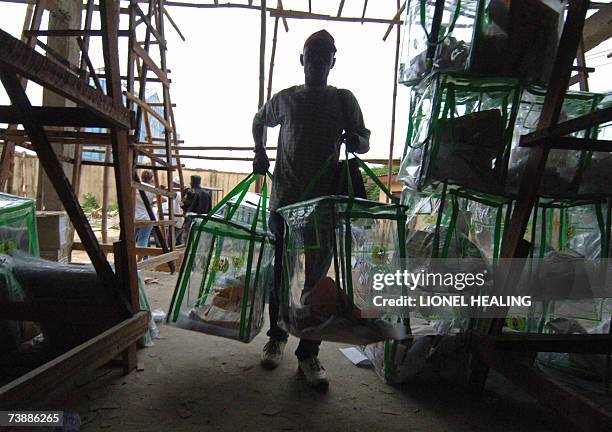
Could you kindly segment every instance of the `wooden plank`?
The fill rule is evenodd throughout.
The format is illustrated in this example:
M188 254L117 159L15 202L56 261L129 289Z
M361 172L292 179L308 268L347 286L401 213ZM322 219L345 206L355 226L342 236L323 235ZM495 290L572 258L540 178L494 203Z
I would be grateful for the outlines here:
M107 128L113 124L93 113L87 109L78 107L62 107L40 106L33 106L31 112L36 121L43 126L83 127L88 127ZM21 119L16 109L12 106L1 105L0 108L0 123L21 124Z
M175 261L180 258L184 255L184 249L176 249L176 250L145 260L138 262L138 270L155 270L159 266L165 264L169 262Z
M552 138L560 137L575 132L585 130L612 120L612 107L603 109L594 111L594 112L541 129L526 135L521 136L519 145L525 147L535 146Z
M136 247L134 250L137 255L142 255L155 256L160 255L164 252L161 248L151 247ZM105 253L113 253L113 244L109 243L101 243L100 246ZM79 242L73 242L73 250L84 250L84 246Z
M102 36L104 35L103 30L97 29L86 30L76 29L60 29L56 30L26 30L23 35L30 36L38 36L61 37L69 37ZM129 31L121 30L118 32L118 36L125 37L129 36Z
M58 390L74 383L79 374L93 370L103 365L117 356L129 346L137 341L147 330L149 317L148 312L142 311L132 317L114 326L95 337L0 388L0 405L6 408L26 407L32 404L34 399L45 399L50 397Z
M158 113L151 107L147 103L140 99L136 96L126 91L124 91L125 96L131 101L135 103L154 117L168 130L171 131L173 127L165 120L163 116Z
M102 166L113 166L113 163L111 163L100 161L87 160L83 160L81 165ZM135 165L136 170L137 169L158 170L166 170L167 168L166 167L149 165L143 164L139 164ZM169 168L173 170L177 167L173 166Z
M322 14L313 13L291 10L281 10L268 8L271 17L275 17L291 19L310 19L327 21L350 22L378 23L383 24L388 24L392 26L399 23L402 24L403 20L394 20L373 18L349 17L341 17Z
M173 19L172 17L164 6L162 5L164 15L166 16L177 33L181 39L185 42L186 40L180 29ZM216 3L219 0L215 0Z
M583 33L584 51L586 53L601 43L610 38L612 34L612 3L608 3L600 8L600 10L592 15L585 21Z
M577 394L565 385L552 380L530 364L526 364L522 358L507 352L500 353L482 346L476 353L480 359L500 373L510 381L518 386L537 399L544 405L550 408L556 413L569 420L582 431L589 432L604 431L609 432L612 428L612 414L588 399Z
M604 152L612 152L612 140L601 140L586 138L564 137L558 137L550 140L550 148L552 149L585 151Z
M164 85L168 86L170 84L168 80L167 74L158 67L153 60L145 50L136 43L135 43L133 47L133 52L144 61L147 65L150 70L154 72Z
M539 130L554 127L558 122L567 89L572 67L577 51L581 36L588 5L588 0L575 0L570 3L559 46L552 70L550 81L537 128ZM525 170L520 183L518 199L513 211L502 245L501 258L520 258L525 249L523 246L525 242L523 237L534 206L548 156L549 150L548 145L536 146L530 151ZM469 380L473 392L479 392L483 390L488 372L486 365L475 358ZM503 295L512 286L517 283L516 278L520 272L512 272L510 266L501 266L497 274L496 285L500 287L499 295ZM484 320L479 324L481 332L488 334L499 334L503 327L504 319ZM506 309L498 311L502 317L507 313Z
M126 129L131 128L130 115L126 109L63 68L4 31L0 29L0 68L10 70L39 84L75 102L81 106L90 110L110 122Z
M394 25L397 24L401 25L402 23L403 22L399 19L405 9L406 5L406 1L405 0L400 8L399 8L394 17L383 37L383 41L386 41L386 39L390 33Z
M132 182L132 186L133 188L147 192L150 192L155 194L174 198L177 194L174 192L165 189L157 188L139 182L133 181Z
M127 130L112 127L111 134L114 170L117 198L119 205L120 233L120 243L119 250L122 261L116 264L121 270L122 276L121 280L123 292L127 296L134 310L139 310L139 293L137 273L135 248L134 205L133 190L131 186L133 174L132 159L132 152L128 145L129 143ZM101 27L105 30L102 38L103 54L105 66L107 93L115 105L122 105L118 42L119 2L111 1L100 2L100 17Z
M135 226L136 228L140 227L153 226L170 226L175 225L176 221L174 220L136 220L135 222Z
M138 5L136 1L131 1L131 5L136 13L140 16L140 18L145 24L148 28L148 31L155 36L158 42L163 48L163 49L167 49L165 42L162 36L152 24L149 18L142 10ZM134 44L134 49L137 45L139 44Z
M2 83L14 106L18 110L25 129L28 133L38 155L39 162L48 176L83 244L102 284L112 293L114 293L127 312L131 311L130 305L126 303L125 299L117 289L115 276L99 245L87 218L84 213L65 173L42 128L31 115L32 109L29 101L17 77L10 73L0 72Z
M68 131L49 130L45 131L50 142L55 143L55 142L72 145L97 146L106 146L111 144L110 134L106 133L92 132ZM12 130L8 128L0 128L0 139L5 139L16 140L19 142L28 141L27 133L23 130ZM135 137L132 134L129 138L133 141Z

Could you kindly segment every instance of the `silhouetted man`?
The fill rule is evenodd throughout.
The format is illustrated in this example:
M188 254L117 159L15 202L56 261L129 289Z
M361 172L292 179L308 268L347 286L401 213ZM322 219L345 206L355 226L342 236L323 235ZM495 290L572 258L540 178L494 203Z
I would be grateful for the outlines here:
M334 65L336 48L333 37L324 29L311 35L305 42L300 59L305 75L305 84L288 88L274 95L255 116L253 123L253 133L255 144L254 173L264 174L270 166L263 140L265 128L281 125L279 136L270 205L271 214L269 225L276 238L274 288L270 294L269 307L270 318L269 341L265 344L262 355L262 367L275 369L281 360L288 335L278 324L284 230L284 222L275 209L297 202L304 193L307 185L329 158L333 159L331 166L336 166L339 156L339 142L344 141L350 151L364 153L368 151L370 131L365 128L361 110L355 97L349 90L339 89L327 85L328 74ZM318 357L320 341L301 339L296 354L300 370L311 385L324 390L328 387L329 379ZM331 194L336 180L335 175L323 175L304 199L309 199Z

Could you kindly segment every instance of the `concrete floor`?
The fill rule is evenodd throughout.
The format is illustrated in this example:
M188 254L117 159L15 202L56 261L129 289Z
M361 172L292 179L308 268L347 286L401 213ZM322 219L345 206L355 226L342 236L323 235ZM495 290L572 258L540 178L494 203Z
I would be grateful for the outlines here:
M294 338L290 339L283 364L274 371L263 370L258 364L260 351L266 339L263 333L247 344L161 325L161 339L155 340L155 346L138 351L138 360L145 368L123 377L118 369L100 369L82 379L79 384L54 399L53 408L80 414L82 431L110 430L117 431L363 431L552 431L559 432L573 430L567 423L497 376L489 380L483 399L479 402L473 401L465 389L442 382L414 384L396 388L383 384L373 370L354 367L338 350L340 344L324 343L320 356L332 379L329 393L321 394L309 388L296 374L296 361L292 353L298 343ZM159 279L159 283L146 285L152 308L167 309L174 286L175 276L162 273L146 273Z

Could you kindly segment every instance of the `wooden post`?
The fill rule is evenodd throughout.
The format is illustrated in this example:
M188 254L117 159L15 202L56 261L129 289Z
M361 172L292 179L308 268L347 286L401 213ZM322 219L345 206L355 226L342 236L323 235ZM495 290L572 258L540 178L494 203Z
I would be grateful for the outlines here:
M276 50L279 19L277 16L275 20L272 46L270 62L269 71L268 81L267 96L266 100L270 100L272 92L272 85L273 77L274 63Z
M397 92L398 72L399 57L400 53L401 30L401 26L398 22L397 27L397 31L395 55L393 82L392 110L391 123L391 129L390 146L388 164L388 169L387 188L390 192L391 188L393 171L393 155L395 131L396 109ZM397 7L400 8L400 0L397 0ZM364 13L365 11L365 4L364 6ZM388 196L387 199L389 201Z
M107 146L105 149L105 157L104 161L108 164L103 167L103 175L102 198L102 214L101 229L102 243L108 243L108 204L109 190L110 166L111 147Z
M569 8L552 71L550 81L538 123L537 130L542 130L555 126L558 122L569 81L572 67L581 37L589 0L576 0L569 3ZM550 148L550 143L542 143L530 149L529 156L521 182L517 201L508 227L503 240L501 258L517 258L526 257L528 252L523 237L533 208L536 201ZM483 391L488 371L488 366L476 358L472 365L470 384L475 393ZM499 266L496 278L496 285L500 287L496 294L505 295L508 286L514 285L520 272L513 272L509 265ZM487 334L497 334L501 332L505 319L483 320L482 329Z
M123 277L123 288L131 303L133 311L140 310L135 252L134 206L133 200L131 154L128 141L128 130L113 126L111 130L112 151L120 219L120 255L122 261L120 265ZM117 0L107 0L100 3L100 19L103 32L102 40L106 79L107 93L117 105L123 106L120 76L118 40L118 33L119 7Z

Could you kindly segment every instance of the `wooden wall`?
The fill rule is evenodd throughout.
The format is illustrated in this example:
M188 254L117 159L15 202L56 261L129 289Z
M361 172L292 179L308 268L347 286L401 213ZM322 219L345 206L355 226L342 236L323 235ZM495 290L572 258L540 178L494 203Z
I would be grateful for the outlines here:
M38 168L38 160L36 156L18 153L15 158L15 164L13 180L13 194L36 199ZM190 175L200 175L202 179L202 185L223 189L223 193L219 193L215 198L219 198L224 194L228 192L243 179L248 175L246 173L222 172L207 170L183 169L183 176L185 185L189 185ZM100 204L102 200L103 172L104 168L99 166L82 166L82 172L79 198L82 202L85 194L92 193ZM112 169L109 184L109 204L116 203L116 193ZM161 185L166 185L166 172L159 171L159 176Z

